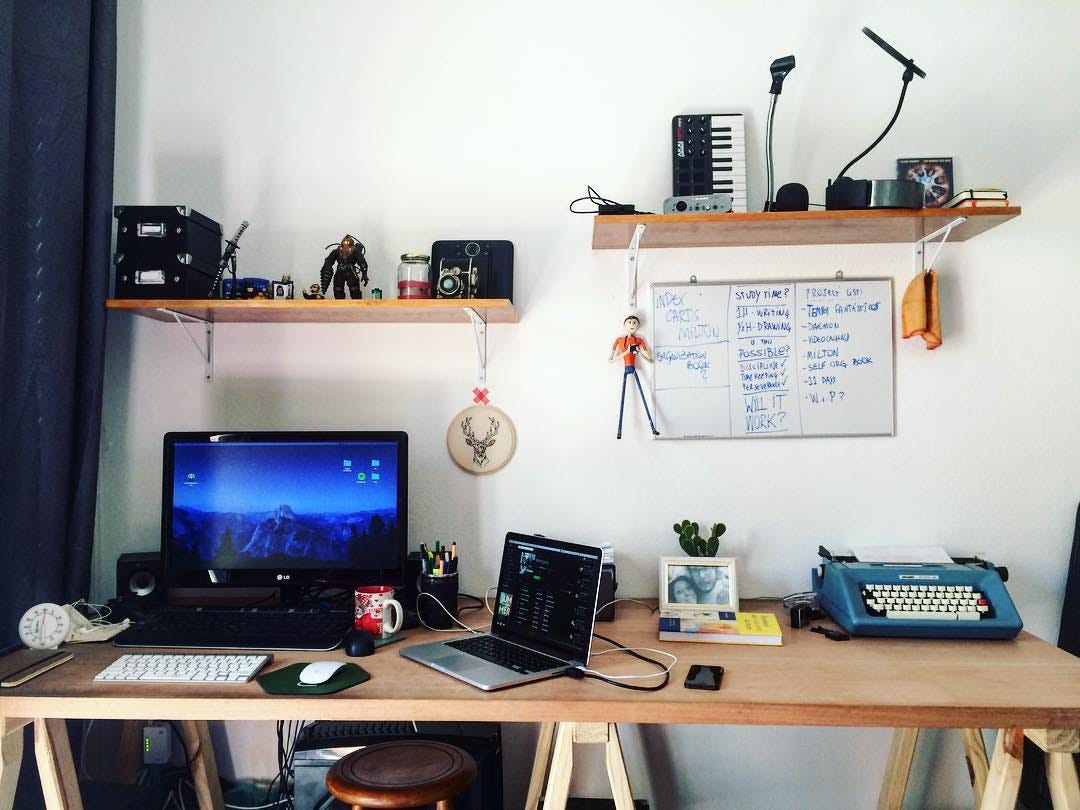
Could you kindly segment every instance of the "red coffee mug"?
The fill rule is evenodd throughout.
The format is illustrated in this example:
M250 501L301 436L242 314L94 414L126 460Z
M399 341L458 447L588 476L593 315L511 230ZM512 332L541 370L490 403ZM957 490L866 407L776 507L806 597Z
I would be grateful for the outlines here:
M404 616L401 604L393 599L394 590L391 586L378 585L374 586L360 586L355 589L355 610L354 627L365 630L376 636L388 637L400 630L403 624ZM391 624L383 617L388 607L394 615L394 620Z

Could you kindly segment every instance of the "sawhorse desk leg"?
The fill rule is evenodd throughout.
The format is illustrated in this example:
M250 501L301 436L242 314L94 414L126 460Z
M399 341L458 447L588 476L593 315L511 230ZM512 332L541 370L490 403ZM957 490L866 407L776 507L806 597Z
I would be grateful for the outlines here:
M34 746L40 782L47 810L83 810L81 796L65 720L38 718L34 720L3 718L0 723L0 810L12 810L23 753L23 727L32 723L34 727ZM199 810L224 810L224 802L207 721L181 721L180 725L191 761L191 768Z
M1048 782L1055 810L1072 810L1080 807L1080 783L1073 760L1073 754L1080 751L1080 730L1039 730L1001 729L998 734L981 810L1012 810L1016 804L1023 765L1023 743L1025 735L1044 751Z
M23 719L3 718L0 722L0 810L12 810L23 755L23 729L33 721Z
M571 781L574 744L603 744L605 748L605 763L616 810L633 810L633 801L624 759L616 725L612 723L566 723L542 723L525 806L527 810L536 810L545 781L544 810L565 810Z
M878 802L878 810L901 810L920 729L914 728L896 728L894 733L885 774ZM980 806L984 793L989 768L984 744L980 729L962 729L961 734L976 806Z

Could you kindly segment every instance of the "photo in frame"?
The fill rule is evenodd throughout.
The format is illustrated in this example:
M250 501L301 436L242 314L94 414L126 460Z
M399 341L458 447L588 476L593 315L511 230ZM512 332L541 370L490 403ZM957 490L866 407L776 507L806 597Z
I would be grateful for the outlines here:
M738 602L735 557L662 557L660 561L659 583L660 611L705 611L734 612L738 610Z

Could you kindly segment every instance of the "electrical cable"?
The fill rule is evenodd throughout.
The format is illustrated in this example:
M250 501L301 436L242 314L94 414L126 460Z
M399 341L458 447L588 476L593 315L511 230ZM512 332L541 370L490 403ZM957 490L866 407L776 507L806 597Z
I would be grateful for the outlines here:
M417 617L419 622L426 628L435 632L450 632L459 633L463 630L476 634L480 634L487 631L485 629L471 627L463 623L448 610L447 608L435 595L425 591L420 591L417 595L418 601L420 596L426 596L433 600L447 615L452 621L458 625L461 629L451 627L442 629L432 627L426 623L420 615L418 604Z
M621 203L605 197L595 190L591 185L587 185L587 195L572 200L569 205L569 212L577 214L595 214L599 213L599 205L620 206L625 206L631 204ZM581 202L590 202L598 207L594 210L583 210L575 209L574 205ZM632 212L638 214L651 214L652 212L644 211Z
M856 163L864 157L878 145L888 133L897 120L903 104L909 83L912 79L910 69L904 73L902 81L902 88L896 109L891 119L884 130L873 143L862 152L854 158L844 167L836 178L837 180L841 177Z
M764 209L766 212L770 211L773 203L774 187L772 145L773 122L775 109L779 94L772 94L767 119L766 157L767 179L767 197Z
M640 660L651 664L659 668L661 672L649 674L625 675L611 675L584 667L575 668L581 677L596 679L608 684L621 688L644 692L651 692L658 691L666 687L670 681L670 672L678 661L677 657L670 653L649 648L629 648L612 639L594 632L592 636L613 645L612 649L593 653L594 656L619 651L624 652ZM663 681L659 684L651 686L642 686L619 682L628 679L656 678L663 677ZM645 650L672 658L672 663L666 666L661 662L640 654L639 649Z

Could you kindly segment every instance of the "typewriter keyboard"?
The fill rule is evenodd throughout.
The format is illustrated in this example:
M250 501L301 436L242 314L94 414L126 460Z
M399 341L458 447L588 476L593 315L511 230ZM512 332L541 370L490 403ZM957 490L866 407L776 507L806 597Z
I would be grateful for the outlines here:
M972 586L864 584L861 589L862 597L868 613L872 616L890 619L915 620L943 620L976 621L990 616L990 606L984 594L976 590Z

